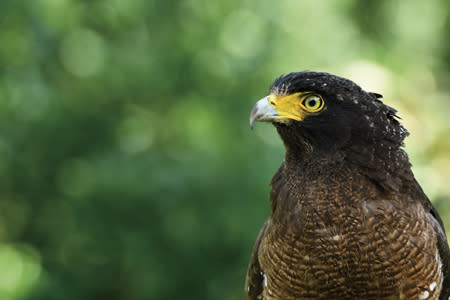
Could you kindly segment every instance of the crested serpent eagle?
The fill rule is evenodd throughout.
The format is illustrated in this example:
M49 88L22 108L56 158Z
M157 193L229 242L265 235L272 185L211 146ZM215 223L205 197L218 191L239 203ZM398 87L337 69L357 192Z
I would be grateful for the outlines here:
M296 72L278 77L270 88L270 93L255 104L250 117L251 128L256 121L272 122L284 143L286 150L285 159L271 181L271 214L263 226L256 241L247 273L245 295L245 300L338 299L399 299L438 300L448 299L450 292L449 263L450 253L442 220L414 177L407 155L403 149L403 140L409 133L400 123L395 109L382 103L379 94L366 92L352 81L326 73L308 72Z

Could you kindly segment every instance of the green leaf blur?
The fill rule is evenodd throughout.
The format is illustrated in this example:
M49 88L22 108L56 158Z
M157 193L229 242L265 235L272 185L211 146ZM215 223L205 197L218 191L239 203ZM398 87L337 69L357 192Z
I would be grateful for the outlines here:
M326 71L352 79L367 90L383 94L385 103L397 108L411 134L406 143L416 176L437 207L450 231L450 38L450 2L445 0L379 1L338 0L334 1L283 0L279 1L133 0L42 0L24 1L2 0L0 4L0 299L12 300L107 299L115 300L166 299L242 299L246 269L254 240L269 211L268 183L283 159L283 146L271 125L259 123L253 131L249 130L248 117L253 104L266 94L273 79L282 73L304 70Z

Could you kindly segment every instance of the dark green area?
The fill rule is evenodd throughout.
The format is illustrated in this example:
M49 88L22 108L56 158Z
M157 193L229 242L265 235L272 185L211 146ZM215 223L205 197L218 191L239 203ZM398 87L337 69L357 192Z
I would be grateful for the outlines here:
M150 299L242 299L247 265L254 239L269 212L268 183L283 159L283 146L269 124L258 124L253 132L249 130L248 117L253 104L266 94L271 81L281 73L306 69L333 72L361 83L381 87L387 104L397 107L412 135L407 144L417 177L440 211L450 230L449 179L450 50L450 1L278 1L172 1L116 0L106 1L44 0L26 1L2 0L0 4L0 298L44 300L107 299L127 300Z

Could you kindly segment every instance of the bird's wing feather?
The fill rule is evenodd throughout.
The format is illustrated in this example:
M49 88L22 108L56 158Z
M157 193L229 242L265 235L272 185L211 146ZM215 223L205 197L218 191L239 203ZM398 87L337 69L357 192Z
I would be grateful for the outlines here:
M440 297L438 298L441 300L445 300L449 299L450 295L450 273L449 275L450 267L450 252L444 227L442 220L436 210L431 203L427 198L428 203L431 207L428 217L436 233L437 237L437 243L439 254L442 264L442 271L444 275L444 278Z
M447 240L444 224L439 214L416 180L413 178L413 185L419 189L417 191L420 196L422 205L427 213L428 220L429 220L436 234L437 238L437 245L442 265L442 271L444 278L441 292L439 300L448 300L450 296L450 249Z
M253 249L252 254L247 273L245 289L245 300L257 300L262 299L264 277L263 272L259 263L258 258L259 251L261 243L265 235L267 227L270 221L270 217L264 224L260 231L256 241ZM287 188L285 184L285 181L282 176L283 172L284 165L283 163L273 177L270 184L271 188L270 196L270 200L272 203L272 211L276 205L276 200L281 194L285 197Z
M268 221L266 221L260 231L254 246L253 249L252 254L247 273L245 288L245 300L253 300L262 299L261 295L263 291L263 276L261 268L258 259L258 255L260 244L264 234Z

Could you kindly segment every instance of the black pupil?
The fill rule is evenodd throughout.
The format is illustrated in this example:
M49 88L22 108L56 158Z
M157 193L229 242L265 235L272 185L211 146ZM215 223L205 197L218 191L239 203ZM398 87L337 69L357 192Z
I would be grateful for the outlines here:
M316 105L316 101L318 100L314 99L310 99L308 102L308 105L311 107L315 107Z

